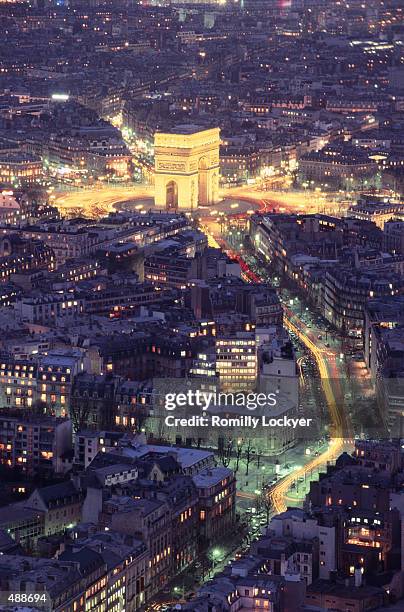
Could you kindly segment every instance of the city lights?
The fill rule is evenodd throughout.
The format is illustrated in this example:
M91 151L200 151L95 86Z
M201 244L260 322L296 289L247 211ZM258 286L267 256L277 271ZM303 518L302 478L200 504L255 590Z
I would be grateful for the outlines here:
M0 0L2 31L0 62L0 464L3 485L0 512L0 609L38 609L59 612L195 612L257 610L300 612L307 609L403 610L404 524L404 140L403 10L398 0L347 2L220 0L172 2L165 0Z

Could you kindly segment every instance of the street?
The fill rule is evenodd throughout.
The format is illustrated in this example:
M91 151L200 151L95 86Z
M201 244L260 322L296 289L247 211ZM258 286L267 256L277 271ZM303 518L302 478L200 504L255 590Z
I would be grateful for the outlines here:
M317 366L325 399L327 404L331 424L329 433L330 437L329 444L322 452L299 467L295 466L293 472L280 479L270 488L268 494L271 500L275 514L287 510L289 492L302 479L306 482L312 474L333 462L345 450L351 450L353 442L351 429L343 409L343 402L344 392L341 386L341 381L345 376L345 363L340 357L340 352L336 338L332 338L331 342L323 341L320 332L324 332L323 328L309 326L296 311L292 309L294 304L299 308L299 302L288 293L279 294L284 307L284 325L308 350L314 359ZM265 273L264 266L256 261L256 265L251 270L251 255L249 264L241 246L239 245L238 255L252 275L261 279ZM216 230L209 223L209 228L213 234ZM241 496L252 495L251 493L239 492ZM232 242L232 248L236 250L237 246Z
M242 187L227 187L220 190L221 201L213 207L205 208L199 207L196 212L198 216L212 219L222 214L235 216L253 212L257 210L264 212L276 212L315 213L326 209L329 213L340 204L330 196L326 201L325 196L319 193L314 197L305 191L282 191L278 190L266 191L250 186ZM62 213L68 216L84 215L95 219L106 215L114 210L117 205L127 203L132 208L145 211L154 207L153 197L154 193L154 185L138 184L133 183L122 185L100 183L90 189L84 188L72 191L58 191L50 196L51 203L55 205ZM137 209L137 201L140 205Z

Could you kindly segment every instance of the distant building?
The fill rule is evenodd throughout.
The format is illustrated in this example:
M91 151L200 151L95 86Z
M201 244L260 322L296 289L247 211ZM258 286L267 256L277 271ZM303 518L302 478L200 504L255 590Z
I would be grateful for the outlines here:
M95 602L102 602L106 600L107 570L107 563L100 554L91 550L83 550L82 553L70 558L70 560L45 559L22 556L3 555L0 562L0 585L3 590L22 592L24 585L29 582L33 591L43 596L42 603L49 606L55 612L63 612L67 608L72 607L81 612L87 606L95 605Z
M404 324L404 296L399 296L395 295L372 299L368 301L364 310L364 346L365 362L367 367L370 371L374 380L375 380L379 371L383 366L386 356L386 352L383 348L383 337L390 330L394 331L397 327L398 334L397 339L399 339L401 334L401 329ZM390 335L394 339L394 333Z
M23 360L11 358L7 355L3 355L0 360L0 405L8 409L23 408L31 408L38 399L38 393L37 376L38 368L37 364L29 360L28 358Z
M35 274L56 268L55 267L55 256L52 248L51 248L39 240L24 239L12 232L8 233L3 232L3 235L0 240L0 282L5 282L13 277L16 281L20 275Z
M327 520L321 520L321 516L312 516L299 508L288 508L288 510L272 518L269 527L267 531L267 535L282 536L297 542L318 542L318 548L317 559L311 559L312 564L314 560L314 566L310 569L316 573L316 565L318 565L318 576L323 579L329 579L336 568L337 561L336 550L336 528L333 522L327 522ZM304 562L304 555L299 561Z
M338 610L348 609L353 612L361 612L365 610L376 610L388 602L384 589L374 586L364 586L358 579L358 583L353 586L347 586L329 581L319 580L315 582L308 588L305 600L308 606L318 606L322 609L327 609L331 606Z
M19 222L21 214L21 208L19 203L15 197L12 192L3 191L0 195L0 224L16 224Z
M90 602L97 601L96 606L103 607L107 610L113 610L119 605L132 612L140 609L144 606L149 589L148 580L148 571L149 553L144 543L136 538L113 531L94 533L94 528L87 531L79 526L71 532L73 539L64 546L64 550L57 558L62 562L70 562L79 565L80 569L84 569L85 565L91 560L95 563L97 557L104 561L105 573L100 583L100 591L92 589L88 598Z
M39 400L47 405L49 410L57 416L66 416L69 412L71 393L72 388L75 377L84 368L83 361L83 356L81 352L77 350L72 351L50 352L41 358L38 370L38 384L40 393Z
M257 374L257 351L255 334L252 332L240 332L232 336L221 336L216 341L216 368L219 376L220 386L222 390L245 391L252 389L255 383Z
M400 435L404 432L403 412L404 408L404 387L402 383L404 372L403 364L404 352L404 296L391 296L369 301L365 307L364 316L364 352L366 365L376 386L376 393L378 400L378 407L386 425L392 433Z
M0 508L0 528L6 531L15 542L27 550L31 550L35 549L38 539L44 535L45 531L45 511L28 508L21 502L15 504L11 504Z
M383 234L383 247L385 250L398 255L404 255L404 219L393 219L395 218L385 221L384 225Z
M133 499L118 497L113 497L103 504L103 520L105 526L123 533L139 537L146 543L150 556L148 572L149 580L149 588L147 594L147 599L151 598L164 588L172 574L173 554L172 532L170 528L171 520L169 509L165 502L154 499Z
M366 271L354 270L350 267L341 266L327 269L324 290L324 317L337 328L358 337L362 334L364 309L368 299L401 294L404 288L402 276L393 272L385 273L381 276L377 271Z
M193 476L193 481L198 491L199 503L199 519L201 535L205 538L205 541L214 541L215 538L232 529L235 519L235 507L236 481L233 471L228 468L222 467L213 467L204 470Z
M86 469L91 463L95 456L100 452L108 452L114 450L117 446L120 439L124 434L120 432L109 431L80 431L76 433L74 444L74 465L82 469Z
M264 559L260 557L254 557L255 563L250 572L246 569L235 567L232 575L219 575L198 590L198 596L190 602L183 605L182 609L188 612L209 612L212 608L230 612L234 610L252 609L267 610L271 612L283 612L287 610L299 610L303 604L305 592L305 584L298 573L291 572L283 576L269 575L264 571L258 571Z
M71 481L66 481L59 484L44 487L36 489L24 503L24 507L44 513L44 535L48 536L53 534L62 533L68 528L72 527L78 523L81 519L83 499L83 495Z
M224 180L230 183L244 183L251 179L255 179L260 173L263 162L263 156L257 148L250 146L237 147L235 146L223 146L220 152L220 163L221 175Z
M348 186L354 182L376 174L378 168L376 163L362 150L354 147L350 147L343 144L337 144L335 145L329 145L320 151L308 153L302 156L299 161L299 173L303 180L312 181L325 185L337 187Z
M2 412L0 420L0 463L11 468L18 467L21 471L29 476L39 474L51 476L63 473L66 468L65 458L72 449L72 425L70 419L44 416L40 417L31 416L22 410L20 415Z
M14 187L33 184L40 183L43 178L43 169L42 162L39 157L31 154L22 153L6 154L0 155L0 183L6 186Z
M385 224L397 215L404 212L404 205L399 202L395 202L388 199L372 196L363 196L357 203L349 208L347 212L347 216L353 217L361 220L372 221L383 230Z
M40 324L61 324L61 321L71 320L78 317L84 311L84 303L83 298L74 294L60 293L52 293L27 296L23 296L16 301L14 308L25 322Z
M124 445L120 451L123 456L134 459L142 459L146 460L151 458L166 455L172 455L181 467L183 474L192 476L206 469L214 467L215 461L213 452L194 448L187 448L178 446L170 446L147 444L141 444L137 445Z

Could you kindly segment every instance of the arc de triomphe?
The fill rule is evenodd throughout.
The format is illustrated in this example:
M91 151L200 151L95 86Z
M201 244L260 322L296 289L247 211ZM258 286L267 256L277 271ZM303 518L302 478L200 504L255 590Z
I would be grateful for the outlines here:
M194 125L185 125L174 128L172 133L155 133L155 205L161 207L165 207L169 210L185 209L194 210L199 206L209 206L215 204L218 200L220 128L207 129Z

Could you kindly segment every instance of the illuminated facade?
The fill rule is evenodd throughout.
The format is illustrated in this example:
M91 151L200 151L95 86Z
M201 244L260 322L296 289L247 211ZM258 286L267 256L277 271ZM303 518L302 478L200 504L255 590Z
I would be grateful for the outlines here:
M239 332L236 337L222 338L218 339L216 343L216 367L219 375L221 390L228 391L251 390L256 382L257 372L257 364L256 343L254 334L249 332Z
M21 471L31 475L35 473L62 473L64 469L62 455L71 449L72 425L70 419L55 419L45 416L35 417L22 411L20 417L12 413L7 413L3 411L0 426L0 464L13 468L18 467Z
M43 177L43 172L42 163L40 159L32 155L24 154L10 154L0 157L0 182L7 186L25 184L31 184L36 182L40 182Z
M186 209L194 209L198 206L208 206L218 202L220 128L202 129L197 126L179 126L174 133L155 133L155 202L157 206L164 207L169 210Z

